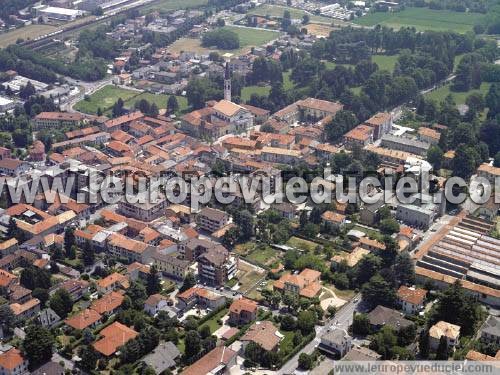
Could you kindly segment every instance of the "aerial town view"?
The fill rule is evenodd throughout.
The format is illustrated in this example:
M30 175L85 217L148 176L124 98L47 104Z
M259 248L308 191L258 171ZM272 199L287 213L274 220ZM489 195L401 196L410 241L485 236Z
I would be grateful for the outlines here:
M0 0L0 374L208 375L455 374L500 374L500 0Z

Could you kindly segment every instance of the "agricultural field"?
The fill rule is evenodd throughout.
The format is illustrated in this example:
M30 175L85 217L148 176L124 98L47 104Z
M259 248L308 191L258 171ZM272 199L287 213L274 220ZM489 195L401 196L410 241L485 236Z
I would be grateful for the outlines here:
M140 92L110 85L108 85L89 96L88 100L84 99L77 103L74 107L75 110L89 114L96 114L99 107L105 113L110 111L115 102L120 98L124 101L126 107L133 107L136 102L142 99L146 99L150 104L155 103L159 109L165 109L169 95L160 95L144 92ZM177 96L180 111L182 112L188 109L187 99L181 96Z
M46 34L56 31L59 28L49 25L40 25L30 25L7 32L4 33L0 33L0 48L4 48L11 44L15 44L18 39L25 39L23 40L33 39Z
M426 8L413 8L409 7L400 12L388 13L381 12L371 13L356 19L352 22L364 26L374 26L378 24L395 28L410 26L422 31L428 30L439 31L445 31L449 30L462 33L472 31L474 25L480 23L486 17L478 13L471 13L457 12L445 10L434 10Z
M443 101L450 93L457 104L464 104L467 97L471 94L475 92L479 92L486 96L489 89L490 85L489 83L482 83L479 90L471 90L467 92L455 92L450 90L450 85L448 84L425 94L426 98L432 99L439 103Z
M321 37L327 37L329 36L331 32L335 30L335 28L324 24L310 23L304 26L307 30L308 35L315 35Z
M303 10L284 6L270 5L265 4L250 10L248 14L255 15L265 17L283 17L284 11L288 10L292 19L302 19L303 15L307 13L310 17L310 21L314 23L324 23L330 25L334 22L337 25L343 22L339 20L334 20L331 18L310 14Z

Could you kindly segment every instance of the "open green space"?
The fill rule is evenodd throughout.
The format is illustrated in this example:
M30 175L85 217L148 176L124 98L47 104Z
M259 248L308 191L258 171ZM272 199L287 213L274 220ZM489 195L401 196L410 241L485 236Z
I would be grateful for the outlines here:
M249 10L249 14L265 17L283 17L284 11L288 10L292 19L302 19L304 14L309 14L311 22L320 22L330 24L333 22L333 19L327 17L310 14L303 10L290 7L274 5L265 4ZM340 22L336 19L335 22L337 24Z
M365 26L374 26L378 24L384 25L390 27L398 28L410 26L422 31L428 30L439 31L444 31L449 30L462 33L472 31L474 25L480 23L485 19L485 15L477 13L456 12L447 10L434 10L426 8L415 8L409 7L401 11L392 13L388 12L380 12L370 13L360 18L354 19L354 23Z
M270 247L266 246L261 248L256 249L249 254L246 258L247 259L252 262L267 266L269 266L278 260L280 256L280 251L274 249Z
M201 325L200 328L204 326L208 326L210 329L210 333L212 334L218 329L222 326L222 325L217 322L217 321L222 319L227 313L229 309L222 309L221 311L216 314L210 319Z
M232 26L225 26L224 29L229 30L237 34L239 38L240 43L240 47L255 46L259 46L269 42L279 37L279 33L275 31L253 28L240 27Z
M160 0L153 2L144 7L141 7L141 10L148 10L150 9L163 11L170 10L175 10L191 8L197 8L208 4L208 0Z
M166 108L169 95L146 93L148 92L140 92L119 87L111 85L108 85L95 92L86 99L79 101L74 107L75 110L89 114L96 114L99 107L105 113L110 111L115 102L120 98L124 101L126 107L133 107L136 102L145 98L150 104L155 103L160 110ZM179 110L182 112L186 111L188 107L187 99L181 96L177 96L177 100L179 105Z
M471 94L476 92L480 92L481 94L486 95L490 87L490 83L483 82L478 90L472 90L465 92L459 92L451 91L450 84L448 84L430 92L425 94L426 98L432 99L439 103L443 101L447 96L451 94L456 104L464 104L467 97Z
M269 86L262 86L254 85L252 86L247 86L242 89L241 94L241 99L244 103L245 102L249 100L252 94L256 94L260 96L266 96L269 94L271 87Z
M372 61L378 65L380 71L381 70L386 70L392 73L395 65L399 56L399 55L395 54L397 55L373 55L372 57Z
M318 245L317 243L303 239L293 236L286 243L286 245L293 247L299 250L307 251L308 252L313 252Z

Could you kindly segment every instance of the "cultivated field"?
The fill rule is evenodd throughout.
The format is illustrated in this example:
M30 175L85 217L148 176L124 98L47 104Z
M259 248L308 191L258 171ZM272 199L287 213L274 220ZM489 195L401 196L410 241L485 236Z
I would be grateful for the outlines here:
M353 20L354 23L365 26L374 26L378 24L396 28L407 26L415 27L418 30L433 30L438 31L449 30L464 33L472 30L474 25L480 22L486 16L476 13L467 13L444 10L434 10L426 8L407 8L401 12L387 13L381 12L371 13L363 17Z
M314 35L324 37L328 37L333 30L336 30L332 27L324 24L322 24L311 23L304 26L307 30L307 34Z

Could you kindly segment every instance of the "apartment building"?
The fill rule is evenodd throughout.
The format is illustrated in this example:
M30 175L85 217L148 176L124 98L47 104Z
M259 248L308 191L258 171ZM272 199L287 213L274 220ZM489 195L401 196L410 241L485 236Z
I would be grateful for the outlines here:
M179 259L174 256L155 251L151 256L152 265L154 265L158 271L166 275L180 280L184 279L188 272L189 267L191 263L190 261Z
M237 271L238 259L227 251L224 247L221 246L209 249L198 258L198 274L200 281L205 282L210 285L223 285L234 277Z
M196 222L200 228L208 232L212 233L221 228L227 224L229 220L229 216L226 212L208 207L204 207L198 214L196 218Z
M142 221L149 222L154 220L162 216L167 206L167 201L164 197L160 198L155 202L148 199L144 199L144 203L139 201L132 203L130 203L134 201L127 199L126 197L118 203L118 211L122 214L127 217L131 217Z
M86 117L79 113L53 112L41 112L40 114L36 115L33 121L34 128L37 130L46 129L60 129L66 127L76 127L86 121Z

